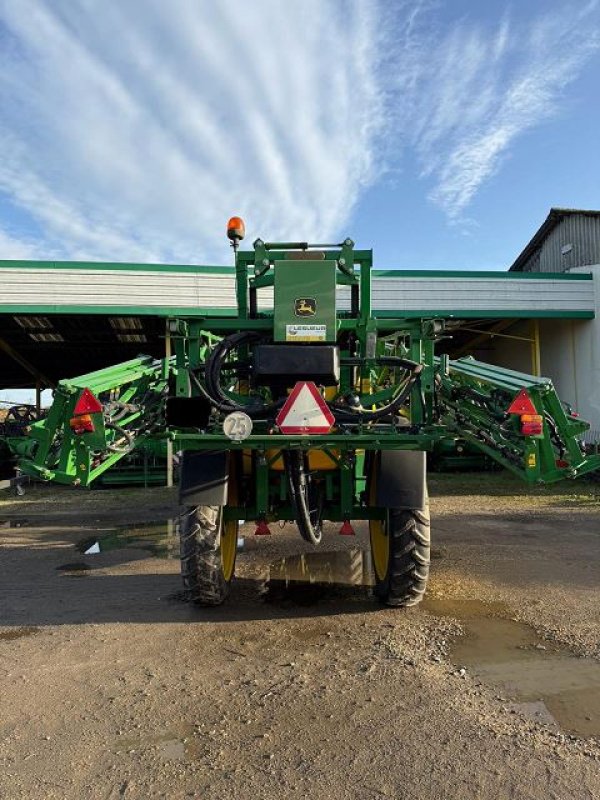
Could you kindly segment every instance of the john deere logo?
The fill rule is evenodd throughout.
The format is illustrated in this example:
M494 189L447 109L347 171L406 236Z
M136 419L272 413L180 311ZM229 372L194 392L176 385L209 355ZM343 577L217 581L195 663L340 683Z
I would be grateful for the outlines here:
M295 315L301 317L308 317L316 315L316 300L313 298L301 298L295 300Z

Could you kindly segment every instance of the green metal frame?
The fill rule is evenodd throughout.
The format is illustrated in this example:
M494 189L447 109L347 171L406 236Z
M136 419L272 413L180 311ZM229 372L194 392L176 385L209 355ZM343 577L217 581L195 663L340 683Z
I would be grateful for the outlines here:
M158 415L156 421L160 426L164 421L161 398L165 397L172 366L170 362L156 360L146 355L109 368L60 382L55 390L52 407L44 420L32 425L29 436L11 442L12 448L20 458L20 466L24 474L61 483L87 486L145 441L151 433L148 417L150 413ZM93 432L77 435L71 430L70 421L74 416L74 409L85 388L108 402L117 402L125 406L125 414L119 421L118 428L129 435L124 436L119 430L105 426L102 412L91 414L94 426Z
M216 450L242 451L253 464L243 479L244 505L225 509L229 518L294 519L284 474L276 470L274 454L286 449L318 450L328 454L336 468L313 473L325 488L328 520L380 518L384 510L367 506L363 498L365 452L385 450L431 450L437 441L461 437L528 482L544 482L581 475L600 468L600 456L584 456L578 437L589 426L564 410L549 381L463 358L454 362L434 356L435 340L443 333L443 322L432 317L375 315L371 309L372 251L355 249L349 238L339 245L310 245L300 242L267 243L257 239L253 250L237 251L235 264L237 316L215 311L204 317L187 312L169 320L169 333L175 356L161 361L143 357L59 384L49 417L33 425L29 436L15 444L22 472L47 480L87 486L142 444L172 442L174 450ZM359 302L354 312L338 311L335 317L336 336L342 360L341 379L334 402L354 391L361 406L386 405L395 397L405 377L401 370L382 361L383 356L399 356L423 366L418 383L414 385L402 413L408 421L404 426L393 420L337 424L328 435L284 436L275 427L273 419L256 422L252 435L240 444L229 440L222 431L223 415L215 409L203 430L168 428L163 407L168 394L181 398L203 395L203 368L208 355L222 337L236 331L258 331L273 337L273 311L254 311L249 300L253 291L274 286L276 263L294 259L299 270L303 269L298 254L311 258L309 247L322 251L327 263L336 262L336 285L357 287ZM87 388L105 404L119 404L124 410L116 427L100 413L93 415L94 432L74 434L69 423L83 388ZM506 413L513 399L524 388L544 421L541 436L522 436L518 416ZM249 402L250 394L266 390L239 385L231 394L240 405ZM352 354L348 348L349 334L355 342ZM237 357L248 356L248 347L243 347Z

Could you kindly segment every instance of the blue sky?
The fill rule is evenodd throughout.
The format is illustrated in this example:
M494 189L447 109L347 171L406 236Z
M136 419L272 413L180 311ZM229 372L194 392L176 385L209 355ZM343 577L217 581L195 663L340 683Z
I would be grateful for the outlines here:
M172 0L0 0L0 258L72 259L188 263L229 263L230 255L224 236L225 221L234 212L246 218L249 237L337 240L349 234L363 247L374 247L377 267L499 269L508 267L553 206L599 208L600 162L600 7L598 2L404 1L380 0Z

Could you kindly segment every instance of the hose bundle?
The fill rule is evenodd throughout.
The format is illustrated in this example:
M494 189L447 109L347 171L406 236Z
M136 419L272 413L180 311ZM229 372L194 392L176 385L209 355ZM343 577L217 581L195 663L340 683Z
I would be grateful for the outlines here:
M238 403L223 390L221 383L221 374L224 368L226 359L232 351L242 346L257 343L265 338L262 333L244 331L225 337L208 356L205 366L205 381L207 398L221 411L225 413L230 413L234 411L242 411L252 417L263 416L273 414L282 406L283 402L268 404L263 402L252 405Z
M291 503L295 513L296 522L302 538L314 545L320 544L322 537L321 506L316 488L306 472L305 463L305 452L301 450L282 450L289 486Z
M239 347L255 344L266 339L264 334L253 331L243 331L224 337L209 355L206 361L204 375L205 388L197 380L196 382L211 403L221 412L228 413L235 411L243 411L251 417L267 417L275 415L285 401L285 397L273 403L261 402L258 398L254 398L252 403L243 404L236 401L223 390L221 378L222 372L227 366L239 369L240 363L227 365L226 361L230 354ZM395 414L406 402L423 369L423 365L416 362L394 357L381 358L382 366L401 368L409 373L407 378L389 403L381 408L371 409L360 406L342 406L338 403L331 406L337 421L348 423L363 421L371 422Z
M424 367L420 364L404 360L402 366L406 369L410 371L408 378L400 387L389 404L380 408L370 409L360 406L351 408L347 407L343 408L336 404L332 407L337 420L341 422L355 422L362 420L370 422L395 414L406 402L414 386L419 379Z

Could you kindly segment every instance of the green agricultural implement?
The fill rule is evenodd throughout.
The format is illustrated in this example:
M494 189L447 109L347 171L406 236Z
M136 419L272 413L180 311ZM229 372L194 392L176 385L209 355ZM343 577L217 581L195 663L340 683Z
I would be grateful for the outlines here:
M422 600L429 571L430 534L425 455L438 442L460 438L530 483L572 478L600 468L600 456L585 456L579 437L589 426L564 409L549 380L494 367L466 358L455 361L434 354L435 342L443 335L443 322L436 319L405 319L371 312L372 251L355 249L351 239L335 245L313 245L303 242L267 243L257 239L251 251L238 250L244 223L233 217L227 229L235 251L238 317L219 315L171 319L167 322L174 355L162 361L144 357L58 384L47 418L32 425L29 436L15 443L21 471L35 478L86 487L142 445L169 446L180 456L180 539L183 582L190 600L212 606L226 599L234 573L239 520L256 520L257 533L269 533L269 523L278 520L295 521L302 537L314 546L321 544L324 520L340 523L340 533L352 534L352 520L368 520L376 598L392 606L410 606Z

